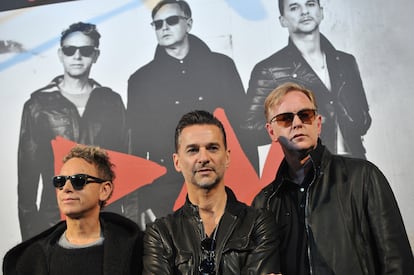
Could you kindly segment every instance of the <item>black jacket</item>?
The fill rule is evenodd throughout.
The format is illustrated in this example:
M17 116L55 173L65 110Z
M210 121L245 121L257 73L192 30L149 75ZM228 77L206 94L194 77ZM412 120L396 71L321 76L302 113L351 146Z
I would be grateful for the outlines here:
M128 95L127 114L132 137L131 142L132 154L147 158L158 163L170 162L174 146L174 128L183 114L191 110L207 110L212 112L217 108L223 108L230 117L240 114L238 108L245 96L243 85L233 60L226 55L211 51L205 43L196 36L188 34L190 49L188 55L181 60L172 57L167 54L164 47L158 46L153 60L139 69L131 75L128 81Z
M141 274L142 270L142 238L143 234L135 223L115 213L102 212L100 215L101 225L103 228L104 244L103 275L132 275ZM66 229L66 223L63 221L53 227L30 239L20 244L8 251L4 258L3 265L3 275L48 275L49 272L51 252L59 239Z
M240 125L241 118L238 118L245 96L244 88L234 62L231 58L223 54L211 51L203 41L194 35L188 34L190 48L188 54L181 60L172 57L166 53L165 48L158 45L155 52L154 59L140 68L130 76L128 83L127 119L131 132L131 154L154 161L167 168L167 173L153 183L138 190L139 196L137 209L139 209L137 220L140 220L141 214L150 209L159 217L171 213L175 202L183 183L181 175L175 171L171 157L174 152L174 130L178 121L184 113L193 110L206 110L212 112L217 108L223 108L232 125ZM162 201L155 202L153 198L160 194L164 194Z
M317 149L311 153L311 159L315 176L306 193L305 218L305 226L308 239L308 256L313 274L321 275L328 274L344 275L413 274L414 268L413 256L396 200L386 179L378 168L366 160L356 159L333 155L319 142ZM282 187L287 184L293 184L285 179L287 171L287 162L283 159L275 180L258 194L254 200L253 206L257 208L263 208L273 211L278 222L285 213L281 213L281 199L284 195ZM317 272L319 266L311 266L316 260L325 264L330 271L325 273ZM281 238L283 243L283 236L289 234L290 224L278 224L283 229ZM282 272L285 275L295 275L283 269L287 264L282 261ZM290 244L285 243L280 250L283 256L285 247Z
M26 240L55 224L60 218L56 200L55 189L51 183L51 178L55 175L54 166L54 155L51 143L58 135L74 142L91 145L97 145L107 149L123 152L126 152L126 113L121 97L109 88L103 87L91 78L90 83L93 88L82 116L80 116L76 107L73 103L63 96L58 87L59 82L62 81L63 76L58 76L48 85L32 93L30 99L25 103L22 116L18 154L18 201L19 217L22 239ZM40 176L43 184L39 210L36 205L38 185Z
M264 100L273 89L286 82L295 82L314 92L318 103L318 111L323 117L323 129L321 137L327 147L333 152L337 152L337 130L339 126L343 136L346 150L354 157L365 158L365 150L363 146L361 137L365 135L371 124L368 105L358 67L354 56L335 49L331 43L321 34L321 47L326 56L327 65L331 82L331 91L328 90L324 84L303 57L290 38L287 46L259 63L255 66L251 74L247 93L249 105L244 127L251 130L258 145L269 144L269 138L265 130L264 107Z
M226 187L227 201L225 212L218 226L216 254L216 268L217 274L263 274L279 272L279 244L277 232L274 221L268 212L257 211L236 200L232 191ZM192 205L187 198L185 205L174 213L164 218L158 219L148 226L144 239L144 274L199 274L198 269L202 253L200 245L204 235L203 225L196 206Z

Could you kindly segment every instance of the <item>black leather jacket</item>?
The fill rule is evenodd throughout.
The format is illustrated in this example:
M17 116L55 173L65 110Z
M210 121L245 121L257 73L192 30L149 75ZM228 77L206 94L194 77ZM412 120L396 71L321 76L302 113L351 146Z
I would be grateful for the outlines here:
M54 157L51 143L58 135L65 138L78 143L100 146L107 149L123 152L127 151L126 128L126 119L125 108L120 96L109 88L103 87L91 78L90 83L93 88L82 116L81 117L75 105L62 95L58 87L59 82L62 81L63 76L58 76L48 85L32 93L30 99L25 103L22 116L18 154L18 204L20 225L23 241L55 224L60 218L56 200L55 189L51 183L51 178L55 175L54 166ZM36 205L39 178L41 178L43 185L39 210Z
M386 179L378 168L366 160L356 159L333 155L319 142L317 149L310 155L315 175L306 193L305 218L305 226L308 237L308 255L312 274L323 275L328 274L344 275L404 274L413 274L414 268L413 256L396 200ZM285 213L280 212L284 186L289 183L285 178L287 171L287 162L283 159L275 180L258 194L254 200L253 207L270 209L275 215L278 222ZM311 266L317 257L327 266L330 272L315 272L319 266ZM290 232L290 224L279 224L283 229L281 239ZM294 275L283 269L286 265L282 262L282 273L286 275ZM283 244L281 248L281 256L284 252L285 246L290 244Z
M365 158L365 150L363 146L361 137L365 135L371 124L368 105L358 67L355 59L352 55L336 50L333 45L321 34L321 47L326 56L327 65L331 82L331 90L329 91L303 57L298 49L290 39L287 46L259 63L255 66L251 74L247 95L249 99L248 113L246 118L245 127L251 131L258 145L269 144L269 138L264 128L265 123L264 114L264 100L273 89L286 82L295 82L306 87L314 92L318 103L318 111L323 117L323 129L321 137L327 147L333 152L337 153L337 130L339 126L343 136L346 150L354 157Z
M108 275L139 275L142 271L142 254L143 250L142 241L143 234L134 222L117 214L111 213L101 212L100 217L101 225L103 230L104 242L103 274ZM66 222L62 221L38 235L16 246L7 252L3 261L3 275L21 275L25 274L38 275L46 275L50 274L50 261L55 247L59 239L66 229Z
M216 268L217 274L259 274L276 273L280 272L279 263L279 244L277 232L274 221L268 212L257 211L236 200L232 191L226 187L227 197L226 211L222 217L218 228L216 240ZM198 208L190 203L188 197L185 205L174 213L164 218L158 219L148 226L144 238L144 274L198 274L198 268L202 255L200 244L204 236L203 224L198 213Z

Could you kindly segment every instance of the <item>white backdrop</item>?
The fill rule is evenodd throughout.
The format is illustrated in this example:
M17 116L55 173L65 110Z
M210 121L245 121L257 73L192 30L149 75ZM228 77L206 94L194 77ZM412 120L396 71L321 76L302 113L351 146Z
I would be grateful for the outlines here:
M4 12L0 13L0 40L12 40L21 43L26 51L19 53L0 53L0 116L1 120L0 141L0 172L1 176L0 209L1 230L0 239L0 257L2 258L8 249L20 242L20 234L17 211L17 152L21 113L24 103L33 91L45 85L55 76L64 72L56 54L59 42L60 32L74 22L82 21L96 23L101 34L101 56L92 70L91 76L103 85L110 87L121 95L126 106L127 80L130 74L152 59L156 43L154 31L149 24L151 20L150 11L156 1L100 0L83 0ZM414 101L414 68L413 37L411 14L414 7L414 2L410 0L345 0L321 0L325 16L320 29L337 48L353 54L358 62L373 120L372 125L364 139L368 159L375 163L384 173L389 180L400 207L412 247L414 243L414 206L414 170L411 165L412 143L414 136L413 123L410 118ZM286 29L281 28L278 22L277 0L187 0L192 8L194 21L192 33L203 39L214 50L230 55L235 62L246 89L252 68L258 62L286 45L288 37Z

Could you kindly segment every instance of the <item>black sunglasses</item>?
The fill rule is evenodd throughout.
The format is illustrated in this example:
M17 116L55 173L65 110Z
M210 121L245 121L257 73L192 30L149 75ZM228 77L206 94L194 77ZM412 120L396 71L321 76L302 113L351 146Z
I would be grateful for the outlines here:
M96 177L85 174L74 174L76 175L66 176L54 176L53 179L53 184L55 188L57 188L62 189L66 183L67 180L71 180L70 181L72 185L75 190L79 190L83 189L84 186L89 183L102 183L108 181Z
M156 30L158 30L162 28L164 23L164 20L169 26L173 26L177 24L178 24L180 19L188 19L187 17L176 15L168 17L166 19L162 20L156 20L152 22L151 21L151 25L155 27Z
M316 114L316 110L312 109L305 109L301 110L296 113L291 112L279 114L274 116L268 123L272 123L276 121L279 126L285 127L289 127L291 126L295 116L296 114L302 122L303 123L308 124L312 124L312 123L315 118Z
M77 49L83 57L91 57L91 56L96 50L95 46L83 46L79 47L73 46L64 46L61 48L64 55L68 56L72 56L76 53Z
M201 275L208 275L215 274L215 253L216 243L215 239L211 238L206 238L202 240L201 244L201 248L203 252L203 259L199 266L199 271Z

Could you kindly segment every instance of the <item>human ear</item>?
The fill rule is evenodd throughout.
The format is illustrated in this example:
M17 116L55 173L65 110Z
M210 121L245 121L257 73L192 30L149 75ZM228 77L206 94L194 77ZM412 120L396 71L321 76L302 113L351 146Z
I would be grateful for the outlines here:
M174 153L173 156L173 160L174 166L177 172L181 172L180 162L179 161L179 157L177 153Z
M266 123L265 128L266 126L266 130L272 142L276 142L278 141L278 137L273 128L271 124L270 123Z
M281 26L285 28L287 28L287 23L285 18L281 15L280 17L279 15L279 21Z
M100 193L100 201L106 201L111 197L113 189L113 183L109 181L107 181L101 184Z

